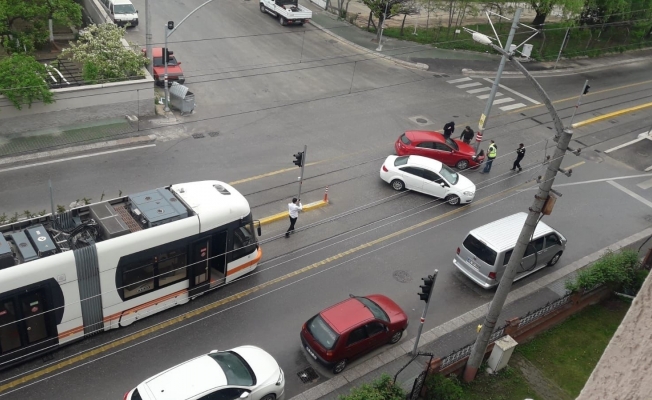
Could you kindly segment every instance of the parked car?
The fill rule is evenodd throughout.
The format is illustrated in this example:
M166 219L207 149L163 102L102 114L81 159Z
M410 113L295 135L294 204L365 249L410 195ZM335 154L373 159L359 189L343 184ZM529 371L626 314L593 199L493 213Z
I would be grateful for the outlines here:
M476 168L483 162L485 158L484 154L476 155L474 147L460 140L449 138L447 141L441 133L433 131L407 131L399 137L395 143L395 148L396 154L400 156L407 155L417 155L434 159L439 161L451 167L455 167L461 170L469 168Z
M400 191L404 189L412 190L443 199L452 205L466 204L473 201L476 189L472 181L451 169L439 161L417 155L403 156L397 156L389 155L380 169L380 178L391 185L393 189Z
M214 350L209 353L185 362L160 373L146 380L135 388L125 394L124 400L225 400L238 399L261 400L282 400L284 396L284 373L274 358L262 349L252 346L242 346L226 351L220 351Z
M398 343L408 325L407 315L396 303L384 295L375 294L363 297L350 295L350 298L327 308L311 318L303 325L300 335L303 347L311 357L337 374L343 371L350 361L361 356L382 345Z
M130 0L101 0L101 3L109 15L114 24L121 26L134 27L138 26L139 21L138 16L138 12L135 8Z
M279 23L284 26L289 24L302 25L309 22L312 17L312 11L304 6L298 4L298 0L259 0L260 11L264 13L268 13L278 18Z
M152 48L153 61L152 70L155 83L160 86L164 86L164 80L165 70L163 56L163 48L159 47ZM173 52L169 50L168 69L168 87L175 81L182 85L185 81L184 73L180 65L182 64L175 57ZM147 56L146 49L142 49L143 56Z

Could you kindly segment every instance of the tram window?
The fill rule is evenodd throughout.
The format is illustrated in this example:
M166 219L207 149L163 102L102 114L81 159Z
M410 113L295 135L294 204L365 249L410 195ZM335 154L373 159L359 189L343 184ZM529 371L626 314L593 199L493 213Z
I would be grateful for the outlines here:
M159 287L165 286L172 283L185 279L187 275L187 269L185 268L187 264L186 259L186 254L181 251L183 250L175 250L159 256L158 269L159 278L158 279Z
M129 265L125 266L122 276L122 280L124 288L124 298L127 299L131 298L154 289L154 265L152 264L143 265L139 263Z
M255 240L252 229L251 222L238 228L234 232L234 239L233 254L232 258L235 260L243 257L253 252L256 248L255 244Z
M0 302L0 352L5 353L20 347L21 345L21 341L16 320L15 308L12 300L7 300Z

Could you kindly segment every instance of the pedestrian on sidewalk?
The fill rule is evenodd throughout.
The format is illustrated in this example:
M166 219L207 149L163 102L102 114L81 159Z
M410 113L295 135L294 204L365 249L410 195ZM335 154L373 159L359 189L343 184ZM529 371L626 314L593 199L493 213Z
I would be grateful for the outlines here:
M451 136L455 129L455 125L454 121L452 121L446 124L445 123L443 135L446 141L447 140L451 137Z
M295 224L297 220L299 211L302 210L302 205L299 198L293 198L291 203L288 203L289 214L290 222L290 226L286 232L285 237L289 238L290 234L293 234L295 229Z
M472 139L474 136L474 132L471 128L470 126L466 126L465 130L463 131L460 137L460 139L462 139L464 143L470 144Z
M519 172L523 171L520 165L520 161L524 158L525 152L526 150L523 143L520 143L518 148L516 149L517 157L513 164L513 168L510 170L515 171L517 167Z
M486 161L484 169L481 173L487 173L491 170L492 164L497 155L497 147L494 141L495 140L490 140L490 144L488 148L487 155L487 161Z

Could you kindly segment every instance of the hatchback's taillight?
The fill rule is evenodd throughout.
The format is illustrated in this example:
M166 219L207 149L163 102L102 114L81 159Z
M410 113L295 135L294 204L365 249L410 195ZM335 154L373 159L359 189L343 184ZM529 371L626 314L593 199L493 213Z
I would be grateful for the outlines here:
M382 169L384 172L388 172L388 170L384 164L382 168Z
M333 352L331 351L327 351L326 353L326 357L330 358L331 357L333 356Z
M457 247L456 254L459 255L460 253L460 249L461 248Z
M130 392L129 390L128 392L126 392L123 398L123 400L127 400L128 396Z
M489 278L491 279L495 279L496 277L496 272L490 272L488 275Z

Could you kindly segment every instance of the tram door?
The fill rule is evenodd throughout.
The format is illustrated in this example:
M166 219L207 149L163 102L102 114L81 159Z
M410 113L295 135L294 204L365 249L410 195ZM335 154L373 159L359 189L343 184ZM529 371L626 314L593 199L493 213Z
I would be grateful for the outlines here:
M28 352L32 352L40 348L39 344L49 337L50 332L55 333L55 326L49 326L53 318L48 318L44 289L36 289L23 294L10 297L0 300L0 359L4 360L15 358L20 355L22 348L27 348Z
M226 279L227 265L227 249L228 231L213 233L212 238L211 261L210 263L211 267L211 275L212 285L219 285L224 283Z
M191 245L190 268L190 296L201 294L208 290L210 282L210 260L209 256L210 248L210 237L206 237L195 242Z

